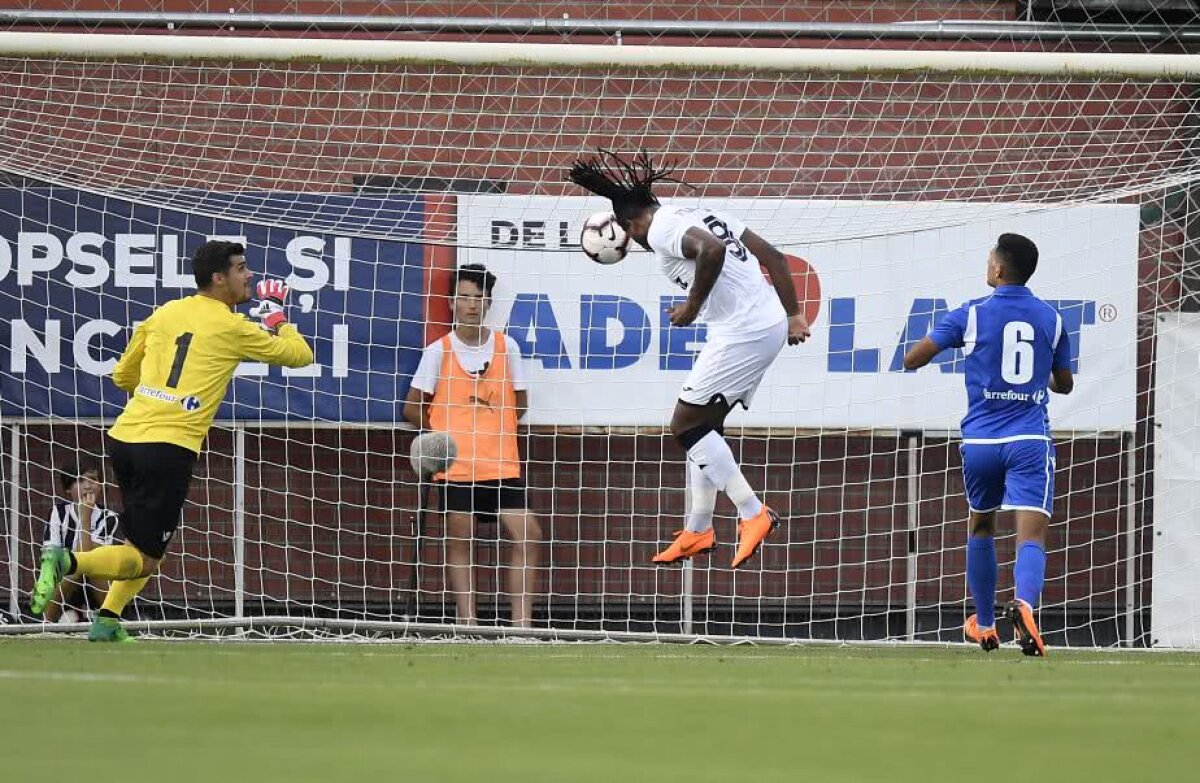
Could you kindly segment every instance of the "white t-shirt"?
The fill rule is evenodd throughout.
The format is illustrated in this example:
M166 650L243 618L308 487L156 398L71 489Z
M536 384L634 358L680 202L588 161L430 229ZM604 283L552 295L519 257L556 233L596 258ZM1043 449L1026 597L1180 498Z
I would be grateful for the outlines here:
M706 231L724 242L727 248L725 262L715 284L699 314L698 320L707 323L709 338L727 339L754 334L771 328L787 317L775 291L764 276L758 260L740 241L746 226L738 219L703 208L691 207L662 206L654 213L646 240L657 256L663 272L671 281L685 290L689 290L695 279L696 261L684 257L682 247L683 237L692 226Z
M449 335L452 348L461 367L470 374L482 374L490 365L494 352L494 334L490 330L485 340L478 346L465 344L453 331ZM425 348L412 381L412 387L428 394L434 394L440 377L444 352L443 342L440 338ZM509 361L509 375L514 391L527 390L525 371L519 347L511 336L505 335L507 357Z

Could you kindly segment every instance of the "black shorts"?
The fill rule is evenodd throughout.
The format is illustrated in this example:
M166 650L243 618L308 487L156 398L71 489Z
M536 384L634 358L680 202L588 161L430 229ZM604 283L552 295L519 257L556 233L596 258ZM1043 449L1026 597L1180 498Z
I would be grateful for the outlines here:
M495 517L499 511L512 510L523 510L527 509L526 489L521 479L501 479L489 481L458 483L448 482L441 487L442 510L447 511L470 513L484 517Z
M124 510L120 517L123 538L143 553L156 559L162 557L179 524L183 506L186 500L197 455L189 449L170 443L127 443L109 438L109 450L117 480L123 496Z

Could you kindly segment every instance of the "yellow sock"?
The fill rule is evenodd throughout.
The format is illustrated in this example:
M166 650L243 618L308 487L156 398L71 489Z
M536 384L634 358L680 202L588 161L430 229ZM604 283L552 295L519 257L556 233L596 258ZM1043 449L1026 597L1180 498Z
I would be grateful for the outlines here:
M128 604L147 584L149 577L141 577L143 578L114 581L111 585L101 608L110 611L119 617Z
M139 577L143 567L142 555L136 548L126 545L106 545L84 552L75 552L76 570L72 573L110 580L131 580Z

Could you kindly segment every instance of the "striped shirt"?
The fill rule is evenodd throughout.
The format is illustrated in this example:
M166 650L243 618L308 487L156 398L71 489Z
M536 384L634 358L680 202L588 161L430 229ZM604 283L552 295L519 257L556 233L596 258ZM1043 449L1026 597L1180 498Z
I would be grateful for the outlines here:
M79 535L80 523L77 504L66 501L60 501L55 503L45 526L43 544L63 547L75 551L79 550L80 539ZM94 545L110 545L117 542L118 513L98 505L92 509L88 527L91 539Z

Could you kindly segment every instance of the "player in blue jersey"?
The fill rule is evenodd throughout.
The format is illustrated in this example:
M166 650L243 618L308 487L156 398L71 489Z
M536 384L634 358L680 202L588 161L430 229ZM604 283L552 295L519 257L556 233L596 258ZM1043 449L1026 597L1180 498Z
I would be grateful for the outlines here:
M1024 654L1044 657L1045 647L1033 615L1044 583L1046 526L1052 514L1055 460L1047 410L1048 391L1067 395L1073 389L1069 340L1060 314L1025 286L1037 267L1038 253L1035 243L1018 234L1002 234L987 258L987 284L996 289L990 296L969 301L942 318L933 331L906 354L903 365L910 371L924 366L940 352L950 348L963 348L968 409L961 425L964 482L971 511L967 561L967 581L977 611L964 624L964 636L989 651L1000 646L995 627L995 595L998 568L994 543L996 510L1014 510L1019 541L1014 573L1016 599L1006 608Z

